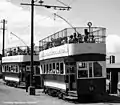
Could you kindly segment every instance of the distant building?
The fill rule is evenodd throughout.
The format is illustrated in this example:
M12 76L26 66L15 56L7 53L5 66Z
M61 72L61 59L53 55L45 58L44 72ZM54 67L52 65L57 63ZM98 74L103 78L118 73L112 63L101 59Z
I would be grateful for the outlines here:
M2 64L1 66L2 62L2 54L0 54L0 77L2 73Z
M106 68L107 72L107 79L110 80L110 84L109 89L110 87L110 93L115 94L117 93L118 85L118 84L120 81L120 53L107 53L106 64L107 68L106 66L107 70Z

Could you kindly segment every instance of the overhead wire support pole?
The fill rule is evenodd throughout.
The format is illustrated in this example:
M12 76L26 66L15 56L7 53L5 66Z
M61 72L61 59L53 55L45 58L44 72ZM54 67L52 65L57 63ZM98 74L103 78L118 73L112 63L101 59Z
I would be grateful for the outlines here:
M33 86L33 81L32 83L33 77L33 62L34 64L33 57L33 49L34 51L33 47L34 39L33 40L34 36L34 0L32 0L31 3L31 72L30 79L31 83L30 81L30 86Z
M6 31L5 27L6 21L4 18L1 23L3 23L3 28L2 26L3 32L3 41L2 54L3 58L5 54L5 52L4 54L5 42L5 29Z
M30 5L31 7L31 66L30 79L30 89L29 87L30 91L30 95L35 95L35 89L34 91L33 84L33 72L34 74L33 70L33 66L34 62L33 57L33 52L34 44L33 46L34 40L34 6L40 6L45 7L49 9L50 8L52 8L60 10L68 10L72 8L68 6L61 6L47 5L43 5L43 1L41 0L38 2L41 4L35 4L36 1L37 1L39 0L34 1L35 0L31 0L31 4L25 3L21 3L21 5ZM34 92L32 92L33 90Z
M57 9L57 8L63 10L68 10L72 8L68 6L55 6L49 5L45 5L41 4L43 5L39 4L34 4L34 6L40 6L48 8L52 8ZM31 5L33 4L21 3L21 5Z

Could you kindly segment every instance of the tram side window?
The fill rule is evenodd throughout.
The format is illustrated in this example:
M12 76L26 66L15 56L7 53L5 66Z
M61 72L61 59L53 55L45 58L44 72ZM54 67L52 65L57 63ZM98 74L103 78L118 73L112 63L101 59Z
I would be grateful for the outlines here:
M6 72L6 64L4 67L4 71Z
M22 71L22 67L23 66L19 65L19 70L20 74ZM29 66L26 66L26 70L28 71L29 70Z
M49 73L52 73L52 64L49 64L49 71L50 69Z
M13 65L11 65L10 71L13 72Z
M8 71L11 72L11 65L8 66Z
M16 65L16 72L18 73L19 72L18 69L18 65Z
M55 73L56 69L55 67L56 67L54 62L53 64L53 69L52 73L56 74Z
M40 74L44 73L43 65L40 65L40 69L39 67L40 71Z
M6 72L9 72L9 67L10 66L6 65Z
M44 65L44 73L46 73L46 70L45 67L46 69L45 64Z
M5 66L2 66L2 72L5 72Z
M36 74L40 74L40 70L38 66L36 66Z
M45 64L45 74L47 74L47 64Z
M47 65L47 69L46 73L49 73L49 65L47 63L46 67Z
M64 64L62 63L60 63L60 74L64 74Z
M87 68L87 63L83 62L79 62L78 66L79 70L81 68Z
M59 74L60 72L59 67L59 63L56 63L56 73Z
M93 65L94 77L101 77L102 75L102 67L98 62L94 62Z
M17 72L16 71L15 65L12 65L12 68L13 72Z
M89 65L89 77L92 77L92 62L90 62Z

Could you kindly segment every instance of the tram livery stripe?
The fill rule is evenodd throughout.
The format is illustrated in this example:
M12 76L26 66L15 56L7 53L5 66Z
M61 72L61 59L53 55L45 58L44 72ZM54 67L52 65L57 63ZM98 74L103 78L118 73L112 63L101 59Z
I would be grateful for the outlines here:
M67 84L58 82L52 81L44 81L44 85L47 86L53 87L66 90L66 85Z
M5 75L5 80L14 81L19 82L19 78L10 77L6 77Z

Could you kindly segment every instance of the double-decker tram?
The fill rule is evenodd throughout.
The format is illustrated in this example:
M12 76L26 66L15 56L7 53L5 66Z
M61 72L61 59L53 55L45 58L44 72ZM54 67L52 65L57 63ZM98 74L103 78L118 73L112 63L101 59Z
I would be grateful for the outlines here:
M6 56L2 57L2 67L3 79L7 85L11 85L17 87L21 86L24 87L26 86L26 77L29 73L30 75L30 70L31 70L30 66L31 58L31 53L30 55L31 48L27 46L19 46L17 47L9 48L5 49L5 55ZM37 82L40 82L39 77L41 77L37 75L40 75L39 66L39 47L34 46L34 57L33 55L34 63L34 76L35 78L33 79L37 80L36 83L37 85Z
M79 98L85 96L90 96L90 97L98 94L102 94L106 92L106 52L105 35L106 29L101 27L74 27L74 29L72 28L67 28L51 35L44 39L39 41L39 46L40 50L39 55L40 65L40 69L43 80L44 90L45 93L56 96L60 98L62 98L65 96L75 96Z

